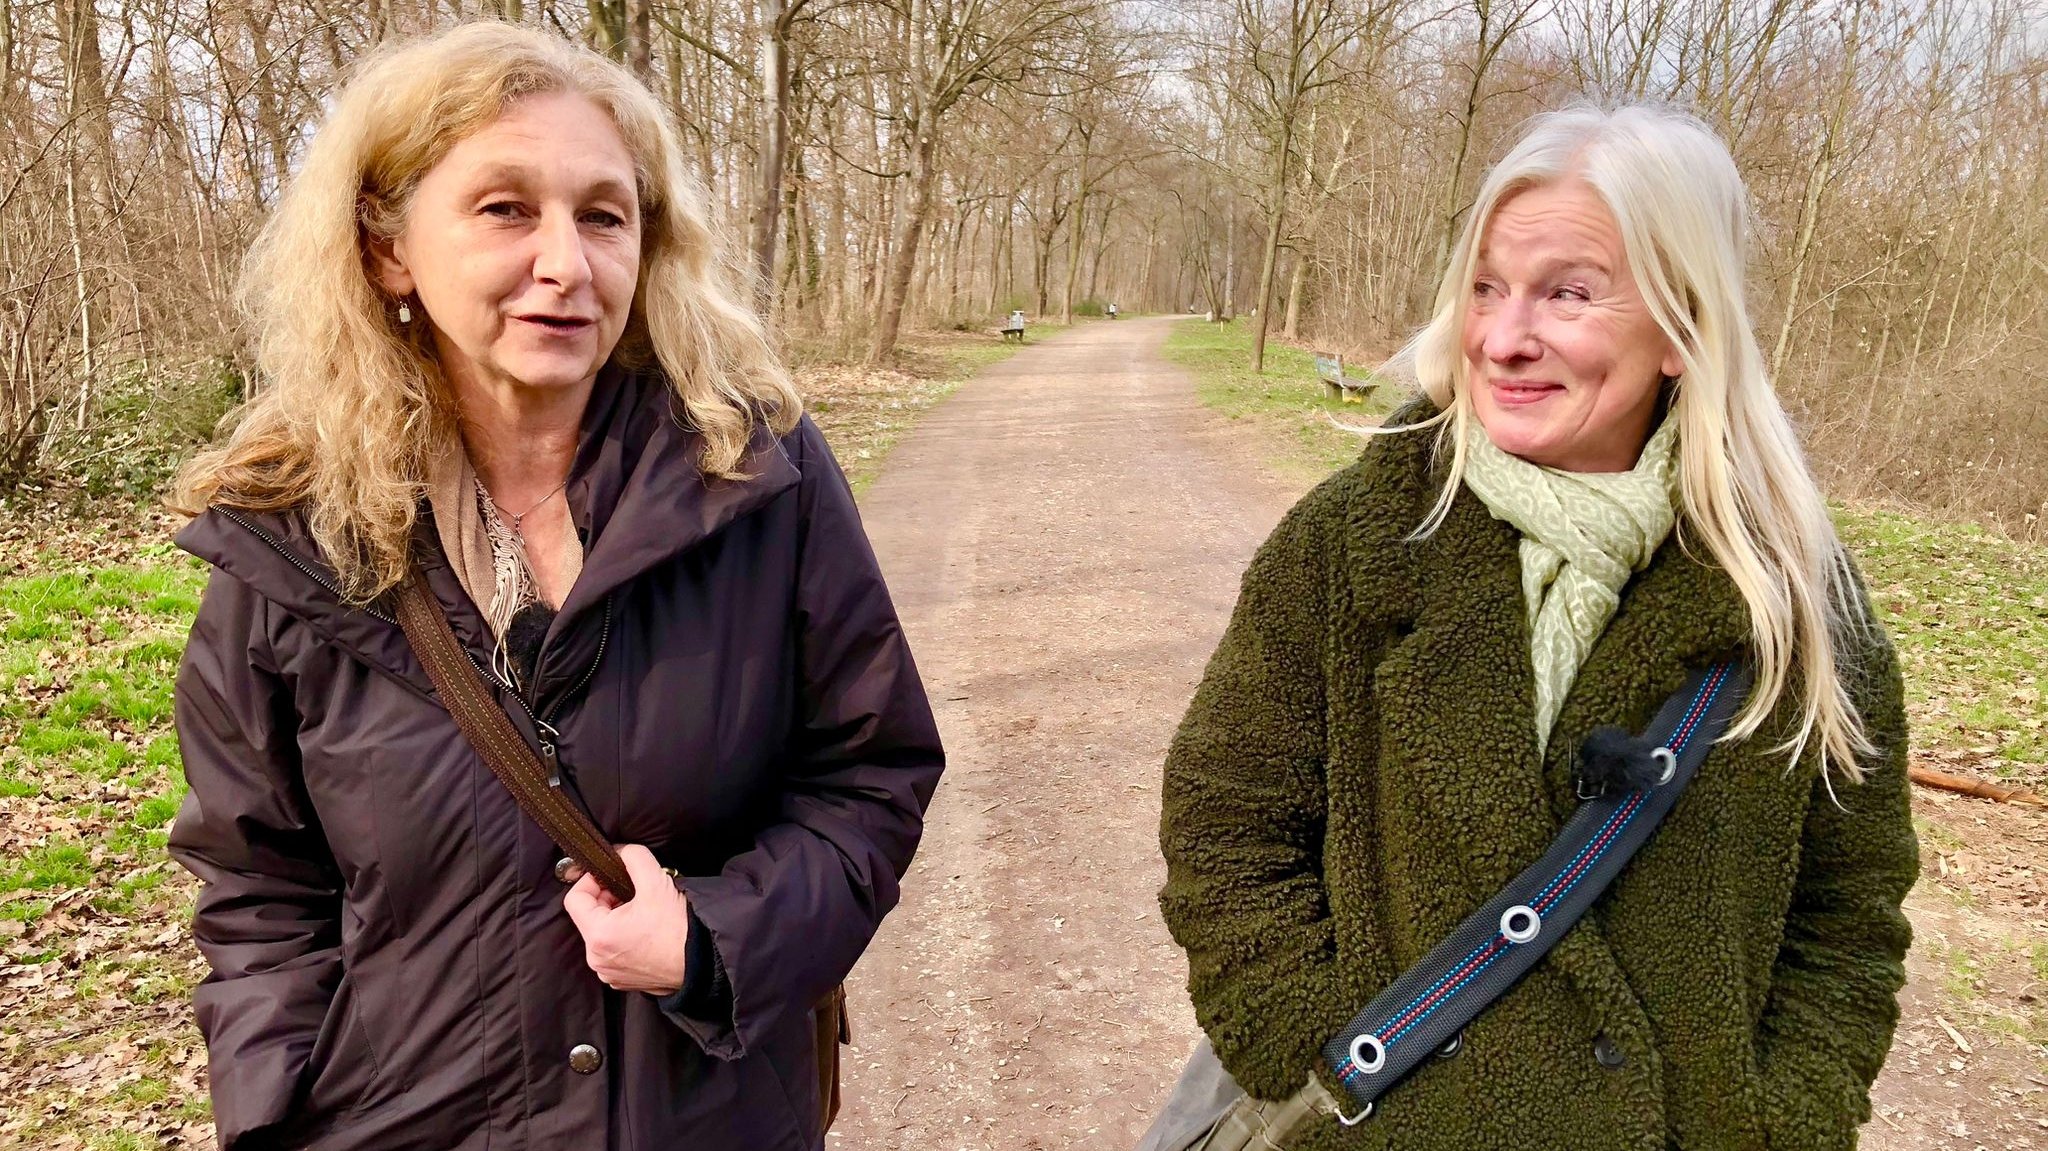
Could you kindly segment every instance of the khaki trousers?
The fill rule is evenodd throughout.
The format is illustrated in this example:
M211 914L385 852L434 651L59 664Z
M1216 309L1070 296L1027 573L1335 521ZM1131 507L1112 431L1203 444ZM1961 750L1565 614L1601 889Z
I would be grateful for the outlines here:
M1289 1139L1319 1114L1338 1114L1337 1102L1319 1081L1312 1077L1307 1085L1293 1096L1283 1101L1265 1101L1246 1096L1237 1101L1218 1121L1209 1133L1190 1147L1188 1151L1287 1151Z
M1286 1151L1291 1139L1300 1134L1317 1114L1342 1115L1337 1099L1311 1074L1302 1090L1284 1101L1265 1101L1248 1096L1222 1066L1205 1036L1197 1043L1173 1091L1135 1151Z

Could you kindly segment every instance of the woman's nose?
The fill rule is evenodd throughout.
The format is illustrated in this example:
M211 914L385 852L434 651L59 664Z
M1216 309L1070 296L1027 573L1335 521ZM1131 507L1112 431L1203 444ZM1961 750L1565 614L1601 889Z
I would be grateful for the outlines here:
M534 271L535 278L567 291L580 287L591 278L584 240L573 213L566 211L546 211L534 233L537 246Z
M1494 362L1505 363L1536 358L1541 354L1536 340L1533 307L1526 297L1512 296L1495 306L1488 317L1483 349L1487 357Z

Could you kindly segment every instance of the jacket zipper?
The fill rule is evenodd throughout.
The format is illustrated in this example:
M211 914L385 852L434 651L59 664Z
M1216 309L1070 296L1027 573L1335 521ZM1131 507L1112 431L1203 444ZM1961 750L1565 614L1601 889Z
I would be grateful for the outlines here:
M547 721L556 715L566 700L583 689L593 678L607 646L612 614L612 597L608 592L604 601L604 613L598 649L582 678L549 709L545 719L536 713L518 691L509 692L535 726L542 738L541 753L549 769L551 786L560 787L560 770L557 745L560 733ZM340 601L345 601L338 586L292 554L277 539L234 511L223 507L214 507L223 515L244 528L263 541L295 568ZM496 680L464 645L458 645L476 670L488 683ZM399 626L395 617L365 603L360 610L394 626Z
M604 611L599 644L591 663L582 677L570 690L560 696L544 718L534 714L523 698L515 692L514 696L529 713L541 738L541 754L548 769L550 787L561 787L560 765L557 745L560 734L549 721L556 715L567 700L580 692L593 678L607 647L612 613L612 598L608 592L604 600Z
M548 709L547 719L552 719L567 700L582 691L592 680L606 650L612 619L612 595L607 593L603 602L603 614L598 648L584 674L571 689L559 697L554 705Z
M232 510L217 505L214 510L240 525L270 546L291 565L326 590L338 600L344 600L340 589L333 583L293 555L275 538ZM397 626L396 618L379 610L372 605L366 604L360 609L376 618Z

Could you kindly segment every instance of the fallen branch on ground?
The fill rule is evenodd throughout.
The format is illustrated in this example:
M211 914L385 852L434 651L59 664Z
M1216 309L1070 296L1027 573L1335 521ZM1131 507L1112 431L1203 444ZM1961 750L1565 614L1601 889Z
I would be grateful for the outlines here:
M2003 803L2040 807L2048 806L2048 801L2036 793L2026 789L2001 787L1981 780L1917 766L1909 767L1910 782L1926 787L1968 795Z

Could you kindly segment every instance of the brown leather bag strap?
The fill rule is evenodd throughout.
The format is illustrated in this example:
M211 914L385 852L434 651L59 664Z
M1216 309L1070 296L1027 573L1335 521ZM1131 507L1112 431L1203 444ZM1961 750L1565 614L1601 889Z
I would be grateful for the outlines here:
M622 902L632 900L635 888L619 855L578 806L550 782L548 771L526 740L516 730L477 667L463 651L438 602L415 569L397 590L395 615L442 702L474 749L514 798L521 810L544 830L556 844Z

